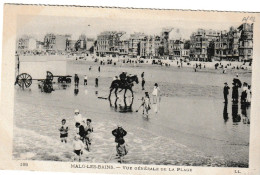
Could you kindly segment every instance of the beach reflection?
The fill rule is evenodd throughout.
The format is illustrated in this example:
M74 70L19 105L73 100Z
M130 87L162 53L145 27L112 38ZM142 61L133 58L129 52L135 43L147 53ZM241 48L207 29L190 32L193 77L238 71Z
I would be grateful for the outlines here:
M115 100L107 99L109 100L110 108L115 110L116 112L125 113L129 112L133 112L133 107L132 109L133 101L134 101L132 97L121 97L117 98L113 99Z
M248 111L250 107L249 105L245 104L241 104L241 111L243 124L250 124L250 119L249 118Z
M242 115L238 114L238 104L237 103L233 103L232 106L232 113L233 125L237 125L241 120L241 116Z
M77 86L75 86L74 91L74 95L77 96L79 92L79 90Z
M228 115L227 106L228 108L228 103L224 103L223 117L225 124L227 122L229 118Z

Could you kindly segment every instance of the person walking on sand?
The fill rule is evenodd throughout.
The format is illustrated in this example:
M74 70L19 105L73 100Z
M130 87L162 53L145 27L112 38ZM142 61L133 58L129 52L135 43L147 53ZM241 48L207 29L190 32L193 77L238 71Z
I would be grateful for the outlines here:
M81 160L81 156L83 153L84 145L82 141L81 142L80 137L81 136L77 135L74 137L73 146L74 151L74 156L73 161L76 161L78 158L79 163Z
M141 77L142 78L144 78L144 72L142 72Z
M87 75L85 75L84 80L84 85L87 85L87 81L88 79Z
M144 77L143 76L142 79L142 90L146 90L144 89L145 81Z
M224 102L225 104L228 103L228 96L230 87L228 86L227 82L224 83L225 85L223 90L224 98L225 101Z
M153 97L153 102L154 104L157 103L157 99L159 95L160 88L159 88L157 83L155 83L154 88L152 93Z
M99 73L101 69L99 65L98 69Z
M95 87L98 87L98 81L99 81L97 76L95 79Z

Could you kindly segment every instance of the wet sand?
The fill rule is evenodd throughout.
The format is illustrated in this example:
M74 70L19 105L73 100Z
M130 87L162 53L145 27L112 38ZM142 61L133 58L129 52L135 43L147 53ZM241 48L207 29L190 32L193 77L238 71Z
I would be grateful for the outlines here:
M223 82L231 83L234 76L238 72L241 81L251 82L251 73L243 71L231 71L223 75L221 71L205 70L196 73L190 68L169 68L157 66L143 65L136 67L127 64L123 67L110 65L101 66L101 73L97 71L98 63L86 63L74 62L68 62L67 74L79 73L80 79L79 93L75 96L73 84L65 90L57 90L50 94L40 93L35 83L31 87L31 91L15 89L15 109L14 148L13 157L17 159L71 161L72 153L71 143L74 131L74 125L73 112L75 108L79 108L83 116L92 119L94 128L92 150L83 154L86 162L115 162L110 153L115 153L115 143L111 132L119 122L129 132L125 138L130 152L125 158L125 163L139 164L150 164L208 166L248 167L249 141L249 124L241 122L245 119L250 117L250 108L246 109L247 117L242 113L240 105L232 107L231 98L225 110L223 99ZM155 82L159 83L162 93L160 106L153 105L148 119L141 114L141 110L137 112L125 112L123 108L124 104L122 98L118 100L118 106L122 108L114 109L114 103L115 99L112 95L112 108L108 101L97 97L107 97L110 84L112 77L119 74L123 69L130 73L140 75L144 70L146 82L145 87L147 91L151 92ZM58 129L62 118L66 118L69 128L69 142L65 145L60 143ZM135 111L140 105L140 99L143 92L140 84L133 86L135 96L132 108ZM87 87L83 87L83 77L86 73L89 78ZM94 79L99 75L99 88L94 88ZM242 117L240 121L234 120L237 106L237 111ZM87 70L92 64L92 71ZM130 99L127 99L128 105Z

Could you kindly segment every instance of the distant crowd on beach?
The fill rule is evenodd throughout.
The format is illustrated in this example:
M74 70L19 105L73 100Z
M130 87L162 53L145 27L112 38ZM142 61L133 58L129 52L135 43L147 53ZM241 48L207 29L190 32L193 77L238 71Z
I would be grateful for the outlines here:
M118 65L123 66L126 64L132 64L135 66L139 64L147 64L158 65L168 67L179 67L177 68L188 67L192 68L196 71L203 68L206 69L223 69L223 73L225 73L224 70L231 69L239 69L250 70L252 65L252 62L240 61L230 61L226 60L220 61L202 61L188 60L190 59L180 57L180 58L165 59L147 58L146 59L142 58L116 57L98 57L91 55L93 56L85 57L81 57L81 59L77 58L76 56L75 60L85 60L97 62L100 62L101 65L109 64L114 65Z

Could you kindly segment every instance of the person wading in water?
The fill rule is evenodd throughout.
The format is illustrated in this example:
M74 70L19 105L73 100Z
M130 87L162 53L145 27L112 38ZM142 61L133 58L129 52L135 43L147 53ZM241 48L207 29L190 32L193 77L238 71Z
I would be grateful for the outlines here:
M127 135L127 132L123 129L121 125L118 125L117 128L112 131L112 135L115 136L115 141L117 144L119 139L123 139L123 137Z

